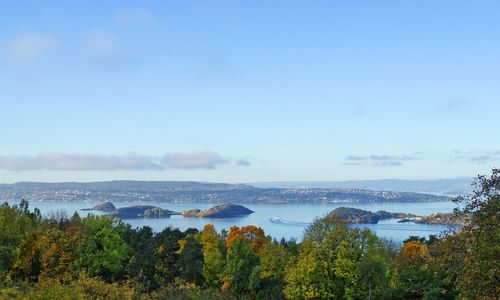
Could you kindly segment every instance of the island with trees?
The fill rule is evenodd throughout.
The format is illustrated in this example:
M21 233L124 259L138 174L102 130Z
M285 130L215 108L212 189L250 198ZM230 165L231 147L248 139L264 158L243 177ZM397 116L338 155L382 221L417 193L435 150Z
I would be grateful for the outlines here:
M396 218L400 219L407 218L413 218L417 217L416 215L403 213L394 213L383 211L372 212L356 208L344 207L339 207L330 212L327 216L327 218L338 217L344 222L350 224L374 224L378 223L378 221L386 219L392 219Z
M255 212L249 209L244 206L230 203L224 203L226 204L217 205L213 207L203 210L198 209L188 210L182 212L182 216L187 217L215 218L230 218L243 216L248 215Z
M162 208L150 205L139 205L117 208L110 202L105 202L92 207L94 208L82 209L85 210L94 210L108 213L108 215L122 219L147 218L168 218L173 215L181 215L185 217L216 218L232 218L245 216L255 212L242 205L228 203L220 204L204 210L198 209L192 209L181 212L177 212Z
M328 218L337 217L347 224L375 224L382 220L391 219L399 219L399 223L413 222L419 224L428 224L451 225L464 225L466 218L462 216L458 216L453 213L434 213L427 216L420 216L413 214L402 213L402 212L395 213L384 211L373 212L356 208L346 207L339 207L330 212L326 217Z

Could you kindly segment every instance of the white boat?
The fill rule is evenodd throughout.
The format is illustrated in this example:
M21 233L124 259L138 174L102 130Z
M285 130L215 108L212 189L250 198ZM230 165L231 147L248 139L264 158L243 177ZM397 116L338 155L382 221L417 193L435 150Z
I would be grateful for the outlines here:
M268 220L272 223L282 223L280 218L277 216L275 216L271 218Z

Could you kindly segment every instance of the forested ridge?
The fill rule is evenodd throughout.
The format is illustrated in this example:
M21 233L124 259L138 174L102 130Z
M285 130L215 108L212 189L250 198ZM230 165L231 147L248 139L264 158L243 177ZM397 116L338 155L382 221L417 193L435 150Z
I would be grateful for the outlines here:
M333 215L316 220L305 230L303 242L270 239L262 229L254 226L233 227L228 231L217 232L213 225L207 224L203 231L166 228L160 232L155 232L149 227L133 228L115 217L90 215L82 219L78 214L70 216L57 212L43 218L37 209L31 210L27 201L11 206L6 203L0 207L0 299L500 299L500 169L494 169L491 176L479 176L475 181L476 191L470 196L456 198L456 214L468 219L460 231L427 238L411 237L402 244L378 237L370 231L350 227Z

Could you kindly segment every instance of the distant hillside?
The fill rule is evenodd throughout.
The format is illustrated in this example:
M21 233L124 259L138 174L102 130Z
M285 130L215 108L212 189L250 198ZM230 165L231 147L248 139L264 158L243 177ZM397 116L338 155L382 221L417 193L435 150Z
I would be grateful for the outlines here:
M62 189L60 190L68 189L79 190L100 191L113 192L111 191L128 192L137 192L141 191L158 192L183 191L199 191L222 190L245 189L250 189L254 187L242 184L211 183L188 181L143 181L121 180L116 181L88 182L84 183L76 182L47 183L39 182L22 182L11 184L0 184L0 188L10 188L16 190L18 190Z
M420 193L385 191L377 191L355 188L259 188L243 184L208 183L194 182L172 181L109 181L105 182L77 183L73 182L63 183L46 183L26 182L0 185L0 201L8 201L24 199L31 201L45 200L54 201L79 201L102 202L110 201L119 202L173 202L196 203L278 203L282 204L307 203L315 204L324 203L353 202L421 202L449 201L449 197Z
M464 178L430 180L402 180L396 179L374 180L348 181L298 181L276 182L262 182L249 184L253 186L263 188L302 188L306 189L317 188L338 188L342 189L349 188L363 189L377 191L413 192L420 193L426 193L440 195L456 196L470 193L473 190L471 184L473 180L472 178L462 177Z

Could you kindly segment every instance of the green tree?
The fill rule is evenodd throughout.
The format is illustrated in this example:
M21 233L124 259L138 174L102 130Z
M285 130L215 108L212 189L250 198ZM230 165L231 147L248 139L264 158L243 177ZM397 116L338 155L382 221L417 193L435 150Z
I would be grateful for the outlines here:
M187 282L196 283L194 284L201 285L203 278L202 270L203 272L203 260L202 245L197 241L193 235L188 235L185 239L185 241L176 263L176 267L178 271L179 277Z
M156 245L155 248L157 260L156 259L155 274L155 281L162 285L167 285L173 282L176 276L178 276L178 271L176 267L176 263L178 258L180 248L179 241L184 238L184 234L179 229L166 228L155 236L155 241Z
M42 270L42 256L46 251L48 243L48 239L41 228L36 228L25 236L25 238L16 250L16 259L13 266L12 277L17 280L26 280L32 282L36 282Z
M282 299L283 297L282 291L284 286L284 280L286 272L286 268L290 259L290 255L282 244L274 243L268 243L261 248L258 255L260 259L260 267L261 289L259 293L263 298L272 299Z
M224 272L224 282L222 288L223 291L229 291L234 295L241 297L249 297L254 298L260 283L260 279L259 258L255 252L251 247L251 241L247 239L237 239L232 242L231 246L228 250Z
M430 256L429 261L429 272L431 272L432 276L429 281L429 285L425 292L424 297L431 299L454 299L458 298L459 292L457 285L457 275L462 272L464 263L462 257L461 258L462 247L465 243L462 241L463 235L459 233L460 234L451 234L443 236L443 238L435 240L429 247L429 252Z
M442 246L441 241L435 240L431 242L432 252L427 245L428 241L424 240L425 243L417 239L407 241L400 250L400 254L396 259L396 265L397 265L394 289L391 292L391 298L396 299L455 299L457 295L456 290L453 283L447 280L449 268L440 256L434 257L431 255L439 255L440 250L436 248Z
M356 270L359 278L358 287L360 287L360 291L367 291L365 299L369 300L373 299L378 298L377 295L384 294L387 288L389 271L389 264L383 256L377 253L368 253L358 262Z
M114 281L122 277L128 257L129 250L122 238L125 227L122 221L106 216L98 216L90 215L83 220L83 239L81 243L75 250L75 255L74 259L71 263L71 268L74 272L78 272L82 269L86 270L91 277L98 276L109 282Z
M367 246L361 258L357 263L356 269L358 281L356 289L358 297L370 300L371 299L385 298L388 288L391 266L390 255L385 246L384 242L380 240L373 234L367 231L365 235L367 239Z
M138 229L133 229L128 225L124 236L125 242L129 245L131 256L128 266L128 274L135 282L141 292L149 293L159 287L159 285L155 279L155 268L157 260L155 245L154 233L151 227L145 226Z
M28 211L28 202L22 201L20 207L16 206L11 207L6 203L0 207L0 282L3 282L6 278L7 274L11 271L16 257L16 251L23 241L26 235L35 228L38 215L34 215Z
M400 299L418 299L423 298L426 290L429 276L429 260L430 258L428 248L426 245L419 240L411 239L402 246L400 250L400 253L396 260L397 272L395 288L393 292L393 298Z
M378 276L385 276L384 272L375 272L369 276L362 278L360 270L364 264L376 264L367 258L363 263L362 258L369 253L370 244L378 240L370 231L349 228L335 217L330 217L317 220L305 231L305 237L298 254L297 261L292 263L287 271L284 293L289 299L354 299L367 296L370 292L370 288L382 281Z
M14 205L13 208L14 209L22 216L26 217L30 220L33 225L40 222L42 218L40 210L38 208L34 208L33 213L29 208L29 203L26 199L22 199L19 204L20 205Z
M475 191L472 195L464 197L459 197L454 200L459 206L455 211L458 217L465 220L465 224L460 232L462 245L458 250L463 260L463 267L457 277L457 282L463 297L471 299L485 298L500 299L500 185L500 169L493 169L491 177L481 176L477 177L474 183L475 187Z
M76 258L75 251L83 242L84 236L82 220L76 212L69 220L60 222L49 219L46 223L49 228L45 231L45 235L48 239L48 246L42 257L42 269L39 278L42 282L44 281L57 280L61 282L68 282L71 280L70 263Z
M45 300L50 299L93 300L105 299L126 300L134 298L134 291L125 285L120 285L117 283L108 283L101 279L96 277L91 277L83 271L73 280L67 284L62 284L58 281L54 280L45 282L37 285L26 293L26 297L18 297L21 299Z

